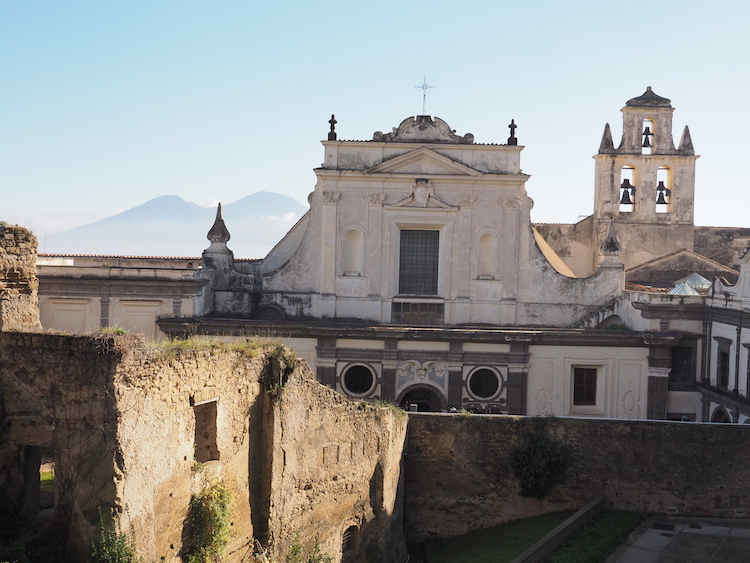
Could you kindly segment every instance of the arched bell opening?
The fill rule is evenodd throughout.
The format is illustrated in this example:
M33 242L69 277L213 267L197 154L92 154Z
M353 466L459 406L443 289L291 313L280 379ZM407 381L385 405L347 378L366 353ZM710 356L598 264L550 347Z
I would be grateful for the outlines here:
M644 119L643 122L642 141L641 146L642 150L642 154L648 155L652 154L653 142L655 131L655 122L651 119Z
M672 190L671 186L672 182L672 176L671 169L666 166L660 166L657 171L656 204L656 213L669 213L672 209Z
M620 178L620 202L619 209L620 213L632 213L635 209L635 167L629 165L621 167Z

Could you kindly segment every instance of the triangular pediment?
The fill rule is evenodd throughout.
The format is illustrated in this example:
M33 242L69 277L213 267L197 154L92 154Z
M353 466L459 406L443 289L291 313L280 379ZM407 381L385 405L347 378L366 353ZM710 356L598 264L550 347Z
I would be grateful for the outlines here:
M380 163L365 170L365 174L389 174L432 175L448 175L481 176L481 173L425 147L422 147Z

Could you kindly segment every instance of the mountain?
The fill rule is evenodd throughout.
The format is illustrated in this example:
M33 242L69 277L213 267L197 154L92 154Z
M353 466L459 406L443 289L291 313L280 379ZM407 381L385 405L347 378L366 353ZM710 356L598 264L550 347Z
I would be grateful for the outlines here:
M174 195L162 195L143 204L97 222L46 237L46 254L146 255L151 256L199 256L208 245L206 234L215 220L216 208L205 208ZM259 192L223 206L223 217L232 237L228 245L237 258L262 258L286 233L307 210L304 206L290 197L270 192Z

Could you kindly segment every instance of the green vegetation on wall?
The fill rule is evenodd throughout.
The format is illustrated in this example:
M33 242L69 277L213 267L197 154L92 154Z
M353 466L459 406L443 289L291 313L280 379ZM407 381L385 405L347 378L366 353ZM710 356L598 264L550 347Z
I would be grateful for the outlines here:
M561 477L566 465L566 460L562 446L560 442L539 431L535 431L523 436L521 443L512 448L509 457L509 464L519 483L521 495L541 499L549 493L552 487Z
M230 539L231 515L231 493L220 481L207 481L201 492L192 497L186 522L185 539L186 537L185 554L188 563L212 563L220 560L224 550Z

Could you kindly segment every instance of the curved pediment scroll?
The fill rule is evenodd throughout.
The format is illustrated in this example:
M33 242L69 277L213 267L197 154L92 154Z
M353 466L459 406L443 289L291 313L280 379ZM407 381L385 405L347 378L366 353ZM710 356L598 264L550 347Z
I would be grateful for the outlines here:
M468 133L462 136L456 134L455 130L451 129L446 122L439 118L423 115L410 117L402 121L400 125L389 133L384 133L380 131L376 131L373 136L373 141L382 142L424 142L466 144L474 144L474 134Z

